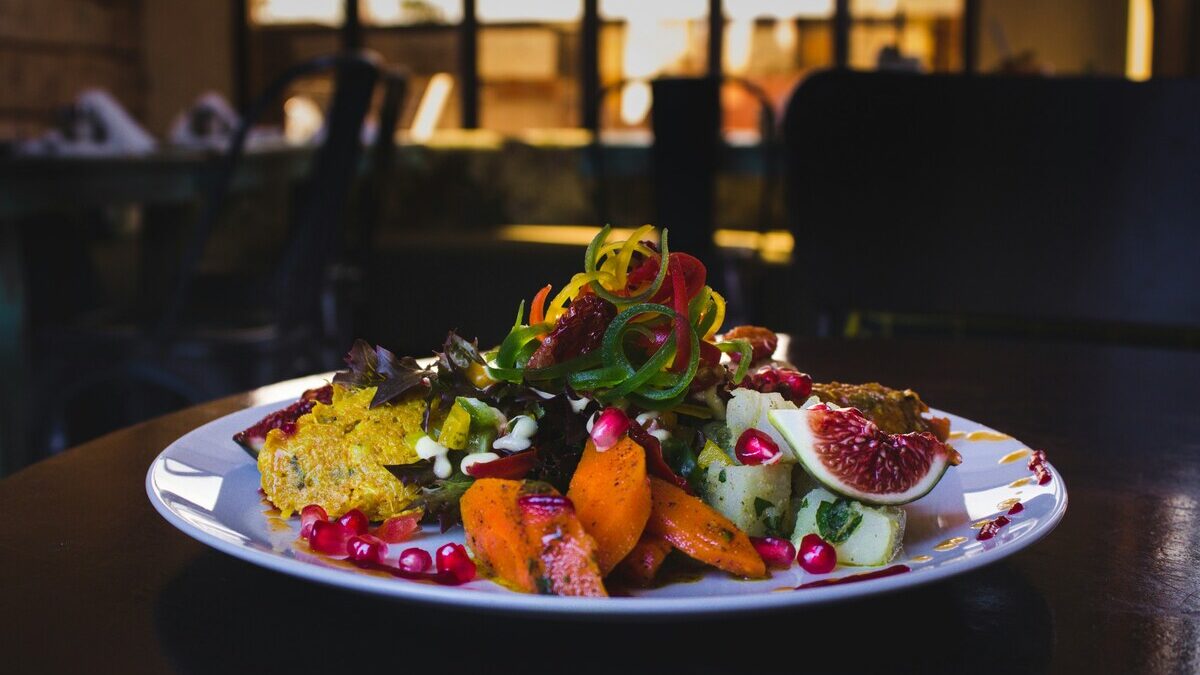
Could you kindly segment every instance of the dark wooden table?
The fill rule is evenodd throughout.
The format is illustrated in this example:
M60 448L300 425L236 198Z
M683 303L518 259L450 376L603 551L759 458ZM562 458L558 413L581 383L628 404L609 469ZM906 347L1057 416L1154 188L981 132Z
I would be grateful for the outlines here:
M915 387L933 404L1005 430L1048 453L1069 487L1070 507L1064 522L1046 540L998 564L948 581L882 597L803 611L648 625L537 620L430 609L319 586L267 571L206 548L170 527L151 509L143 489L144 472L157 453L180 434L246 404L249 396L231 397L117 432L0 481L0 612L3 672L385 672L481 672L660 673L975 672L1200 673L1200 522L1200 353L1105 347L917 342L804 342L793 347L794 359L820 379L868 380Z

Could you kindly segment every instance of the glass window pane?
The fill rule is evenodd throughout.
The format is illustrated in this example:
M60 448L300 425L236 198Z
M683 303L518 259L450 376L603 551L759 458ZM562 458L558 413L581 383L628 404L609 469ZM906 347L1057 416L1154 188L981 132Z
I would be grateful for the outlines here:
M384 26L391 25L407 25L456 24L462 20L462 0L360 0L360 9L364 24Z
M572 22L578 22L582 16L582 0L477 0L476 13L480 23Z
M418 141L426 140L435 129L459 129L461 120L461 88L459 80L458 56L459 33L456 26L429 25L425 27L408 27L401 29L370 29L365 32L365 46L380 53L387 63L402 64L409 76L407 93L399 122L399 129L410 130Z
M645 128L648 124L651 96L648 81L659 76L702 76L707 72L708 0L685 0L652 3L641 0L600 0L598 9L601 19L599 66L601 83L607 93L602 102L601 126L611 128Z
M485 25L479 31L478 56L480 87L480 123L483 128L509 133L515 133L533 129L577 127L581 124L579 84L579 23L543 23L545 24Z
M961 26L963 0L851 0L852 27L850 37L850 67L865 69L881 69L928 72L952 72L961 69Z
M253 0L250 9L251 22L258 25L285 24L305 24L340 25L344 19L344 0Z
M724 0L723 6L726 17L732 19L748 19L765 18L778 19L815 18L832 18L834 11L834 0Z

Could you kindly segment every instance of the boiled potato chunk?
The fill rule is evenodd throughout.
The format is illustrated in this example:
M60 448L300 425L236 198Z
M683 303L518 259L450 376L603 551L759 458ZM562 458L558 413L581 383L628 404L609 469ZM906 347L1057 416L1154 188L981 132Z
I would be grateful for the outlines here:
M762 536L786 532L790 514L790 502L793 464L776 463L764 465L739 465L723 466L715 464L708 467L705 474L704 500L750 536Z
M827 504L827 512L841 500L846 500L820 487L809 492L801 499L792 540L798 548L805 534L816 533L829 540L837 551L838 563L843 565L874 566L884 565L892 561L899 553L902 546L906 517L904 510L897 507L876 507L866 506L856 501L847 500L849 518L844 518L834 524L849 524L857 520L857 524L852 527L845 527L840 534L846 536L843 541L830 541L829 532L822 533L817 519L822 503ZM825 524L829 525L831 519L827 519Z

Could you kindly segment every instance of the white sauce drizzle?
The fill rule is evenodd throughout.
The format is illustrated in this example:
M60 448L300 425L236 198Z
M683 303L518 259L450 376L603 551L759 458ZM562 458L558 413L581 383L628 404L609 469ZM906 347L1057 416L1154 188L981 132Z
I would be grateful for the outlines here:
M448 478L454 469L447 457L449 450L425 434L418 440L414 449L420 459L434 459L434 474L439 478Z
M531 439L536 434L538 427L537 422L525 414L512 418L509 424L509 433L493 441L493 448L513 452L518 452L528 449L532 444Z
M469 454L461 460L460 467L461 472L469 475L469 468L477 464L482 464L494 461L500 458L498 454L490 452L482 452Z
M584 411L591 401L586 397L582 397L578 399L572 399L568 396L568 402L572 410L575 414L579 414Z

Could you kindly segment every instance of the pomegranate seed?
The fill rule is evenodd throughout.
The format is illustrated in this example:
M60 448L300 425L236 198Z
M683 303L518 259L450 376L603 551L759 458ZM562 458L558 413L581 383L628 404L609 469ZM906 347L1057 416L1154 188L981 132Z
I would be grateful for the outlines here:
M464 583L474 578L476 571L476 567L474 563L469 557L465 549L462 545L454 543L447 543L438 549L436 553L437 572L451 574L460 583Z
M309 541L312 548L316 551L330 555L345 555L347 551L347 541L356 534L338 522L318 521L313 524Z
M984 527L980 529L977 535L977 540L984 541L991 539L998 533L1000 529L1011 522L1006 516L1002 515L987 523Z
M431 568L433 564L431 555L426 551L420 548L414 547L410 547L401 552L397 564L400 569L406 572L413 573L421 573L425 572Z
M751 542L768 567L783 569L789 568L795 560L797 554L794 545L786 539L771 537L751 537Z
M780 371L780 383L790 391L790 395L785 395L786 398L794 402L806 400L811 395L813 382L811 377L807 374L794 371Z
M304 507L301 511L301 527L300 534L302 538L308 539L311 535L312 528L314 523L320 521L328 521L328 514L320 505L312 504Z
M1021 513L1024 509L1023 503L1017 502L1008 510L1007 515L1015 515Z
M369 522L365 515L358 509L352 509L340 517L337 522L347 529L353 534L359 535L368 533Z
M350 537L346 545L348 557L351 561L377 564L381 563L387 552L387 543L375 536L367 534Z
M781 452L778 446L770 436L759 430L751 428L742 433L735 446L735 453L737 458L742 464L749 465L772 464L780 458Z
M415 515L405 515L386 519L375 531L375 535L387 543L400 543L408 540L420 529L419 518Z
M573 511L574 507L570 499L562 495L542 494L529 494L518 497L518 505L523 512L550 515L565 511Z
M798 560L801 567L807 572L815 574L822 574L830 572L837 566L837 556L835 548L816 534L809 534L802 537Z
M778 392L786 399L796 403L804 402L811 394L812 388L812 378L807 374L789 369L783 369L773 366L764 366L751 375L748 387L763 393Z
M628 417L622 410L610 406L600 413L593 425L590 434L597 451L604 451L616 444L625 434L629 427L630 421Z

